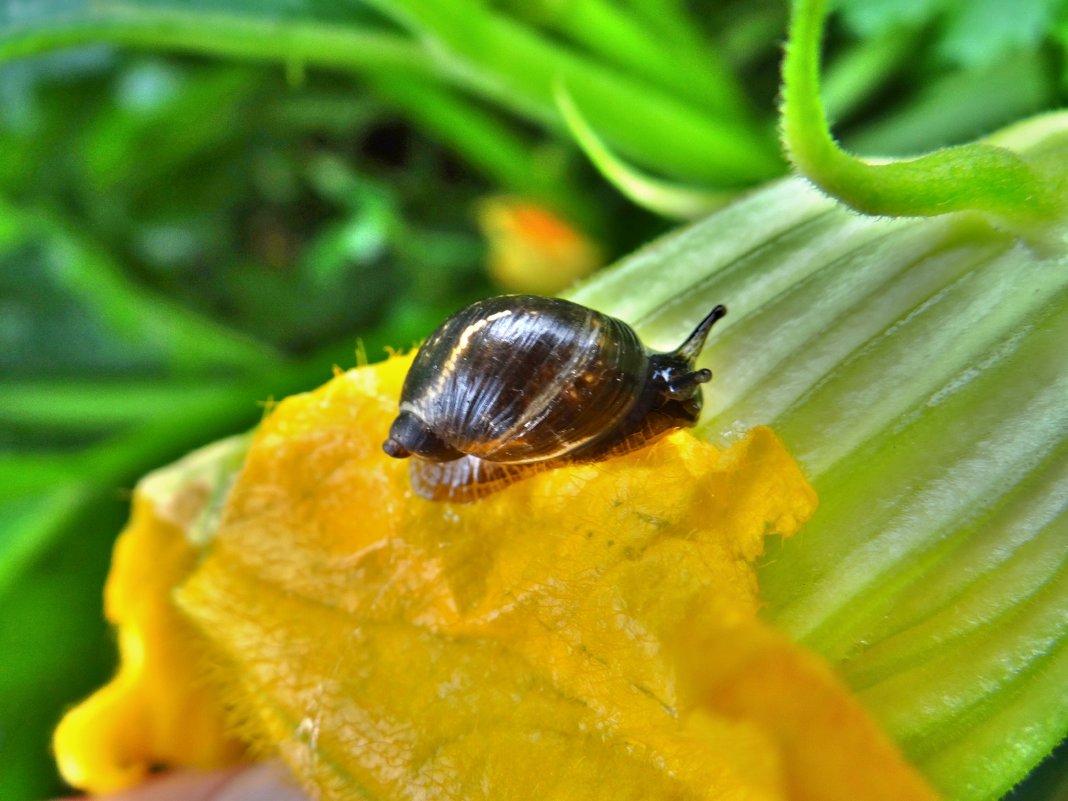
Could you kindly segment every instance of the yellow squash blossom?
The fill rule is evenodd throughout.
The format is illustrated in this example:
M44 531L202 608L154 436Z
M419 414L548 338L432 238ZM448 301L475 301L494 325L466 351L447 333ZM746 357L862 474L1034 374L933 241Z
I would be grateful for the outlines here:
M155 766L222 764L238 758L234 737L254 755L280 755L309 792L323 798L560 799L932 799L934 795L824 664L761 622L754 566L768 534L793 535L815 509L816 495L772 431L758 427L723 451L681 432L621 459L543 473L472 505L424 502L410 491L406 464L387 458L379 447L393 415L408 358L342 373L322 388L281 402L259 428L217 524L203 524L212 483L203 481L211 453L142 484L108 584L109 613L119 626L124 663L113 682L68 715L55 736L59 764L70 781L95 792L133 784Z
M495 195L483 199L477 206L477 222L486 239L488 270L493 280L506 291L551 295L567 289L605 263L605 254L598 244L575 226L545 206L534 201L509 196Z

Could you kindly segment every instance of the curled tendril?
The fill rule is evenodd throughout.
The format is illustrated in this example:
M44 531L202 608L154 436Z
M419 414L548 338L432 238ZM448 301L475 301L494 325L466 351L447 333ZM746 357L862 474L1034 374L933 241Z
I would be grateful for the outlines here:
M782 137L791 161L802 174L826 192L865 214L892 216L930 216L963 211L979 212L1031 241L1042 242L1056 237L1068 215L1068 198L1056 189L1064 177L1044 164L1041 170L1020 154L995 144L980 142L941 149L913 159L870 164L843 150L832 137L819 93L819 54L826 8L825 0L798 0L793 5L789 39L784 66Z

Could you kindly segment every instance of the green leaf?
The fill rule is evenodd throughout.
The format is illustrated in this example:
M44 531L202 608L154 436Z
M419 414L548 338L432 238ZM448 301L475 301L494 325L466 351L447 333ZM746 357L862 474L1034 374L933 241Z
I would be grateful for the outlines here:
M82 380L54 379L0 380L0 425L46 428L52 431L99 432L158 418L162 409L181 407L190 404L208 406L216 402L222 393L219 386L203 381L146 378L116 379L87 378Z
M1023 782L1012 790L1010 795L1006 796L1006 801L1056 801L1068 797L1068 740L1066 740Z
M660 9L660 16L675 17L675 25L662 32L643 15L643 10L626 8L626 4L597 0L572 0L566 3L543 0L509 3L509 11L558 31L620 68L655 84L717 116L745 117L749 111L740 85L722 57L710 44L697 38L693 21L686 18L684 8Z
M1038 48L1056 18L1065 19L1068 13L1062 0L1016 0L1012 3L1005 3L998 0L974 0L958 3L954 14L945 26L944 36L938 49L951 61L967 66L985 65L1014 51Z
M77 513L87 497L86 489L74 483L64 485L54 485L44 492L36 495L23 495L0 502L0 598L4 595L9 587L26 569L40 552L51 544L57 535Z
M821 508L799 536L772 549L759 573L768 618L826 656L936 786L952 799L997 799L1030 771L1068 732L1068 506L1068 359L1068 245L1044 256L972 215L903 220L862 218L792 179L763 189L704 221L648 246L570 296L634 322L653 347L670 347L713 305L724 302L730 309L700 362L716 371L698 433L715 441L729 441L754 424L772 424L805 468L820 495ZM1035 163L1068 157L1065 119L1057 116L1024 123L997 139L1018 144Z
M905 61L913 55L920 40L915 30L896 27L878 36L869 37L852 44L838 56L827 70L823 80L822 95L829 121L839 121L850 113L893 79Z
M890 108L875 122L864 123L848 135L847 144L856 152L878 156L908 156L931 149L973 139L1014 121L1036 113L1052 104L1053 91L1046 60L1040 53L1017 53L979 69L957 70L934 76L926 82L900 106Z

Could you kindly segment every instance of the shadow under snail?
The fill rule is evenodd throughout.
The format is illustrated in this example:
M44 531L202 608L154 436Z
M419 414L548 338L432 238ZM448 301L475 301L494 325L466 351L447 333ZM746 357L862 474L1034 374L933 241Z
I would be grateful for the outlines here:
M480 300L449 317L421 346L405 379L399 409L382 449L395 459L412 456L411 481L415 493L430 500L470 502L538 472L568 464L596 462L640 448L674 429L696 424L702 407L701 385L713 377L709 369L695 369L695 362L714 323L726 314L726 307L717 305L677 349L669 352L650 352L625 322L563 299L518 295Z

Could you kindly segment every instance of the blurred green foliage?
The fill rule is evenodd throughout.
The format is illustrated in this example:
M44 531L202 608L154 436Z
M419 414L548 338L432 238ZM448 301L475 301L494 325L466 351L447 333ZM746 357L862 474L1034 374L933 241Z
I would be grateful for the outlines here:
M740 190L786 171L775 137L778 64L787 8L774 0L487 3L464 0L145 0L102 5L83 0L0 0L0 604L0 794L7 799L43 798L62 791L48 755L48 734L64 708L98 684L112 668L113 653L100 613L100 592L112 541L125 516L125 497L139 476L202 443L254 425L265 401L321 383L334 364L353 365L358 338L372 359L388 346L408 347L458 305L494 291L484 272L485 247L473 224L472 203L489 193L514 193L545 203L592 234L618 256L668 228L669 223L626 203L594 172L572 141L553 98L554 83L562 80L588 123L620 157L655 175L717 190ZM1062 1L844 0L830 39L825 97L845 144L866 153L906 154L972 138L1016 118L1063 104L1068 91L1068 3ZM1034 797L1065 784L1044 771Z

